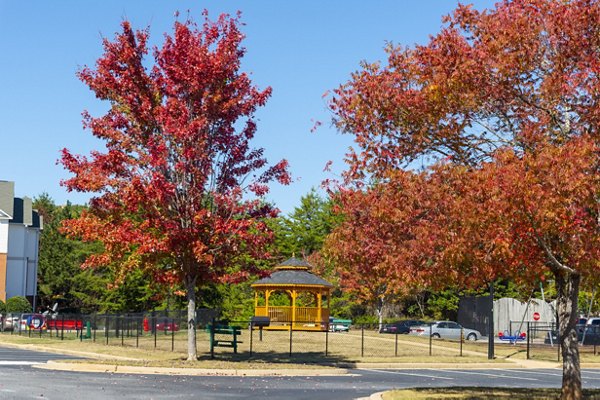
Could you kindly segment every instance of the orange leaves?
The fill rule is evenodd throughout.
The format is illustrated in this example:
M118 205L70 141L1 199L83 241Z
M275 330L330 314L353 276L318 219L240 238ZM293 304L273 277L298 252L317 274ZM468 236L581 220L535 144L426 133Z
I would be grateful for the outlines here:
M506 145L522 150L531 149L540 140L550 140L559 143L571 137L587 134L597 137L600 124L599 99L600 44L597 33L597 22L600 17L600 3L581 0L562 2L547 0L529 1L504 1L497 4L496 8L482 12L460 5L454 13L445 19L447 25L426 44L412 48L388 47L388 64L364 63L361 70L352 74L351 79L336 90L330 104L336 124L341 131L355 135L356 149L346 159L351 166L347 174L348 179L361 179L368 176L382 177L390 169L400 168L419 157L444 158L450 156L454 162L472 165L489 158L496 149Z
M387 180L363 191L341 191L338 200L340 212L346 217L327 240L325 254L335 261L341 270L342 282L364 291L387 284L406 286L424 285L436 287L452 284L479 286L499 277L531 284L546 273L557 269L549 255L583 276L593 277L600 272L600 234L598 229L600 180L597 168L600 148L589 137L583 136L569 141L558 147L550 143L539 143L535 153L519 154L510 150L499 151L490 161L471 169L448 163L435 165L422 174L397 171L389 174Z

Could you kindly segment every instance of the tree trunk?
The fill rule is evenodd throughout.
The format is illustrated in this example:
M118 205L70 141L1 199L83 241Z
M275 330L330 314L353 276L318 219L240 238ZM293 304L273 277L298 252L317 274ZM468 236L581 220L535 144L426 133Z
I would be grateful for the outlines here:
M561 272L563 273L555 273L558 294L557 301L557 305L559 332L559 339L563 361L563 372L561 400L578 400L582 398L582 389L580 363L577 336L576 325L578 318L578 296L580 280L580 276L577 274Z
M378 324L378 331L381 332L383 325L383 314L385 303L385 301L383 297L379 297L378 300L377 304Z
M197 361L196 336L196 295L195 291L196 287L196 278L188 278L186 282L186 287L188 303L187 316L188 324L188 354L187 361Z

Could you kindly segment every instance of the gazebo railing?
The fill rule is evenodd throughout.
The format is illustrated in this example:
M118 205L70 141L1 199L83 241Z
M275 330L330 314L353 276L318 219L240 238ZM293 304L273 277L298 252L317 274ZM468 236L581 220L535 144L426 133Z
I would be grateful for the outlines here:
M320 325L328 321L329 317L329 309L320 309L317 307L295 307L295 318L293 314L294 308L290 306L269 306L268 308L264 306L259 306L255 308L255 316L268 316L272 323L281 322L286 322L288 323L294 321L298 323L312 323ZM319 311L320 313L320 319L319 316Z

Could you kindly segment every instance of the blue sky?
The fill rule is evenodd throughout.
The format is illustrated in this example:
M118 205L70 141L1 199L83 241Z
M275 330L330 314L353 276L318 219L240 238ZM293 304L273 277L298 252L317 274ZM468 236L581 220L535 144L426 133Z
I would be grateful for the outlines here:
M308 0L298 1L267 0L225 1L104 0L99 1L63 0L59 1L0 0L0 172L0 179L15 181L17 195L34 197L46 191L59 205L69 201L81 205L89 199L89 194L69 193L58 183L69 176L57 162L60 149L66 147L77 153L86 154L93 148L102 148L102 144L81 128L81 112L85 109L98 116L106 108L74 75L84 65L92 66L102 53L101 37L112 38L125 17L138 29L150 26L151 44L161 45L164 32L171 32L176 10L200 20L202 10L206 8L213 19L223 12L233 14L240 9L245 27L247 54L243 62L243 70L251 73L255 84L261 88L273 87L273 96L257 114L259 125L254 147L264 147L269 160L272 164L283 158L288 159L294 180L290 186L274 185L268 197L286 214L299 205L300 198L327 178L334 178L343 168L343 158L353 138L339 133L330 125L331 116L321 95L347 81L351 73L358 69L361 60L373 61L385 59L383 48L387 40L404 45L426 42L429 35L440 31L442 16L451 12L458 2L441 0L337 1ZM478 10L493 6L492 0L473 1ZM329 160L333 161L333 173L322 171ZM323 125L311 134L314 121L322 121Z

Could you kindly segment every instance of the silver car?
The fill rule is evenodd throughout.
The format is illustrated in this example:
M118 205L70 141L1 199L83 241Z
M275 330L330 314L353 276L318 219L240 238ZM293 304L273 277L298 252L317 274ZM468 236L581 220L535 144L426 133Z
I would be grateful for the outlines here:
M465 339L472 341L479 340L482 336L479 331L467 328L463 328L460 324L452 321L437 321L430 325L432 326L427 325L415 326L411 327L409 334L422 336L431 334L431 337L436 338L451 339L455 339L457 340L461 338L461 331L463 334Z
M9 331L14 329L18 329L18 323L20 319L20 314L12 314L8 313L10 314L4 315L0 314L0 330L5 331Z

